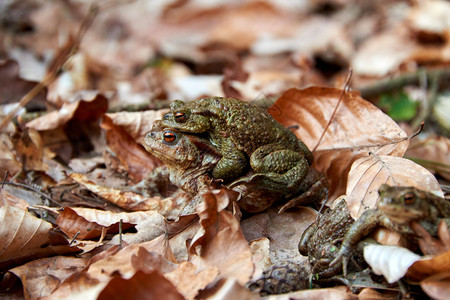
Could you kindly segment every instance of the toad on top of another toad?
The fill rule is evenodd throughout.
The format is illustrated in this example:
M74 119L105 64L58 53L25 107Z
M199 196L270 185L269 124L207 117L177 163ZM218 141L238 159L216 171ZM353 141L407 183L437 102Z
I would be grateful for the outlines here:
M218 183L213 181L209 174L222 156L214 148L209 141L199 136L186 134L172 128L162 128L157 120L150 132L146 136L143 142L145 149L163 161L166 165L169 171L171 182L190 194L195 197L199 194L206 192L209 184L213 186ZM241 195L237 204L244 210L253 213L262 211L268 208L276 201L285 199L282 192L274 192L266 190L264 186L252 187L253 183L237 184L230 188ZM312 167L300 186L299 195L295 195L288 203L284 205L284 209L294 206L300 205L318 200L324 197L324 191L327 187L325 177Z
M176 100L171 103L171 111L164 116L161 122L163 126L177 129L183 132L193 134L206 133L211 144L216 147L222 157L211 173L215 179L222 179L228 182L245 173L248 166L248 159L252 170L256 173L248 177L241 178L232 184L238 185L244 183L257 182L269 191L291 193L295 193L308 172L310 164L314 161L311 151L289 130L272 118L268 112L261 108L237 99L217 97L210 97L188 102Z

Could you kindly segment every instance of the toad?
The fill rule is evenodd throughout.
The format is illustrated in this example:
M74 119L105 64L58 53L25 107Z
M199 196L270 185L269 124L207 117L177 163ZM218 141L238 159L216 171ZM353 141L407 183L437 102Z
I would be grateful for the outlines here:
M144 140L143 145L147 151L163 161L167 166L170 176L170 181L177 186L194 197L198 194L208 191L210 184L213 188L220 186L219 182L214 180L211 173L221 157L214 146L206 139L197 135L186 134L172 128L164 128L160 126L160 122L157 121L150 132L146 136ZM326 178L315 169L310 168L305 178L299 187L299 193L287 198L282 192L278 191L267 190L264 186L259 185L254 188L252 182L248 183L234 184L230 189L238 193L238 204L240 208L248 212L253 213L259 212L264 210L271 206L276 201L283 203L280 212L291 207L313 202L324 197L327 190L327 183ZM249 170L250 175L253 171Z
M339 251L334 259L330 264L330 268L342 267L345 276L347 273L347 266L349 259L357 244L363 238L373 231L376 227L381 226L394 230L402 234L406 234L414 239L415 233L411 227L412 221L417 223L433 236L437 234L437 227L440 220L444 220L449 228L450 224L450 202L429 192L424 191L411 187L389 186L384 184L379 188L380 199L378 203L377 209L372 209L365 211L361 217L354 223L350 227L344 237Z
M174 128L182 132L192 134L206 134L209 141L218 151L223 156L212 171L212 176L216 179L222 179L225 183L236 179L246 173L249 163L254 174L241 178L232 185L239 185L243 183L254 183L254 185L263 185L266 191L280 192L284 194L291 194L297 192L313 161L312 153L303 142L298 139L295 134L273 119L267 111L251 104L237 99L217 97L210 97L188 102L177 100L172 102L170 107L171 111L164 116L161 124L165 127Z

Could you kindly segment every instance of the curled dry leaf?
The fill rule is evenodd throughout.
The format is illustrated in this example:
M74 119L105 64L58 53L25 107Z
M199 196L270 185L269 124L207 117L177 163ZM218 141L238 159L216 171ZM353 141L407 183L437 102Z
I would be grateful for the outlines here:
M106 132L107 143L110 149L114 152L121 162L126 168L131 177L132 177L137 181L144 179L154 168L162 164L160 161L148 153L142 146L138 144L126 130L120 126L115 125L112 119L107 116L104 116L102 121L101 126Z
M140 142L151 129L153 124L155 120L162 119L163 115L167 112L167 109L155 110L157 111L151 110L152 111L134 112L129 112L109 113L105 114L112 122L116 126L123 128L134 140Z
M129 212L116 213L108 211L103 211L95 209L85 208L72 208L66 207L59 215L56 223L62 231L72 238L79 232L76 239L89 239L100 236L103 229L105 229L110 233L117 233L119 228L119 222L122 221L122 230L125 230L149 219L151 219L153 223L163 228L164 228L164 217L156 212L152 211Z
M108 105L108 99L97 91L80 91L70 103L64 103L62 107L58 111L54 111L33 120L26 124L27 128L31 128L40 131L50 130L55 129L65 124L70 120L75 119L81 122L87 122L97 120L106 112Z
M344 193L347 182L347 175L352 163L358 158L367 154L371 151L379 155L403 156L408 146L408 141L406 133L388 116L379 109L355 93L346 92L331 123L314 153L315 161L313 166L326 175L330 183L330 192L329 197L331 201ZM285 126L299 126L294 132L312 151L316 146L332 115L342 94L342 90L334 88L311 87L301 90L292 88L284 93L269 110L272 116Z
M364 248L364 259L371 267L375 274L383 275L390 284L397 281L404 276L412 264L420 259L420 256L405 248L395 246L375 245L369 245Z
M248 281L253 273L254 268L249 245L241 231L239 222L232 214L227 211L223 210L218 200L223 193L218 195L212 193L208 193L203 196L203 203L199 206L198 211L202 228L194 238L189 248L189 253L193 256L191 262L195 265L201 268L204 266L214 266L218 268L220 272L220 277L224 277L235 278L239 283L244 284Z
M27 299L36 299L40 297L44 297L49 295L67 278L73 274L83 269L87 263L87 259L72 257L59 256L55 257L38 259L10 270L20 278L24 287L24 294Z
M173 199L169 197L162 199L159 197L154 197L150 198L141 196L141 195L130 192L124 192L118 189L99 186L92 182L85 175L73 173L70 177L92 192L104 198L110 202L124 209L132 211L138 211L153 210L168 218L174 218L179 215L180 209L176 209L177 202Z
M26 211L18 208L5 205L0 208L0 235L0 269L7 269L33 259L61 254L72 253L80 250L75 247L70 247L68 242L65 236L59 232L54 230L52 224L44 220L35 217Z
M347 191L347 202L351 216L356 219L367 209L375 208L379 197L378 192L379 187L385 183L394 186L409 186L433 193L443 198L443 193L437 180L428 170L410 160L398 157L369 155L358 159L353 164L348 176Z

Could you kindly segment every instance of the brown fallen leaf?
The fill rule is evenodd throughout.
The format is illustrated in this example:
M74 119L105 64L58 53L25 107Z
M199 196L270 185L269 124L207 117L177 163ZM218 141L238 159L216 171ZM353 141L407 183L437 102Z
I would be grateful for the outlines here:
M122 221L122 230L125 230L149 219L153 220L154 224L158 223L159 226L164 227L164 217L153 211L127 212L123 212L117 213L87 208L74 208L66 207L57 218L56 223L62 231L72 238L77 234L77 239L89 239L100 236L104 227L109 233L117 233L119 229L119 222Z
M217 277L220 273L218 267L212 266L206 266L200 269L196 266L190 262L184 261L179 265L177 269L164 275L164 276L174 284L179 292L187 299L194 299L200 290L205 289L210 283L214 282Z
M69 120L74 119L80 122L86 122L98 120L107 109L108 105L108 101L105 96L97 91L80 91L70 103L65 103L58 111L54 111L31 121L26 124L26 127L34 129L38 131L43 131L55 129L67 123Z
M9 175L13 176L22 169L22 165L16 157L13 144L11 140L10 134L6 133L1 133L0 136L0 176L4 179L7 171Z
M418 137L412 140L410 145L405 154L405 156L419 163L434 173L438 174L447 180L450 180L450 174L449 170L450 162L450 139L442 136L430 136L422 140L419 135Z
M0 231L0 245L2 245L0 249L0 269L7 269L21 264L32 259L56 255L57 254L65 254L79 251L78 248L70 246L66 236L54 229L52 224L44 220L35 217L26 211L16 207L5 205L0 208L0 224L2 224Z
M335 115L317 148L313 153L315 158L313 166L323 173L328 179L330 183L329 201L333 200L344 193L347 182L347 175L353 162L360 157L367 155L370 151L380 155L403 156L408 146L408 141L406 133L388 116L369 102L363 99L355 93L347 92L343 97ZM338 103L338 101L342 94L342 90L323 87L311 87L301 90L292 88L284 93L269 110L272 116L285 126L299 126L294 132L311 150L315 148Z
M346 299L350 300L355 299L355 300L359 297L350 292L347 287L341 286L339 287L316 289L312 289L299 291L285 294L277 295L273 295L268 298L274 300L297 300L320 299Z
M377 299L381 300L385 299L389 299L393 300L398 299L399 295L397 292L389 293L387 291L383 291L383 293L378 292L375 290L371 288L364 288L358 295L358 299L365 300L373 300Z
M29 205L29 203L23 199L18 197L13 194L10 193L3 188L0 191L0 206L4 206L7 205L19 208L23 210L27 210Z
M356 219L360 217L365 210L375 208L379 198L378 191L379 187L385 183L394 186L408 186L415 187L421 190L432 192L437 195L443 197L443 193L437 180L428 170L410 160L398 157L369 155L358 159L354 162L348 175L347 192L347 203L351 216Z
M419 238L418 242L421 252L425 255L438 255L447 251L450 251L450 233L445 220L440 220L438 227L438 235L439 239L433 238L427 230L421 226L418 222L414 221L410 223L411 228L414 232Z
M450 272L443 272L427 278L420 283L421 288L424 290L427 295L433 299L443 300L447 299L450 294Z
M86 188L116 205L127 210L134 211L154 210L168 218L176 218L183 207L182 204L187 204L189 201L181 195L175 198L169 197L163 199L157 196L150 198L141 196L141 195L130 192L123 192L123 190L99 186L83 175L74 173L69 176Z
M446 272L450 272L450 251L447 251L439 255L431 257L424 257L423 259L416 262L410 267L406 275L409 278L416 281L420 281L430 276Z
M206 289L200 292L198 297L202 299L236 299L255 300L262 298L256 293L251 292L249 289L243 286L236 281L236 279L228 278L222 278L212 286L210 286Z
M105 300L117 298L122 299L157 299L180 300L186 299L176 290L175 286L160 273L156 270L155 270L148 274L138 270L131 278L127 279L118 276L109 281L109 282L99 294L97 299L101 300Z
M145 136L151 129L155 120L162 119L163 115L169 110L166 109L159 110L151 110L140 112L128 112L110 113L104 114L111 120L114 125L122 128L136 141L140 143Z
M138 144L126 130L120 126L115 125L112 119L105 115L100 126L106 131L106 137L108 145L113 152L114 152L121 162L126 168L131 177L138 181L143 179L156 167L162 165L160 161L148 153L142 146Z
M401 25L393 26L365 41L360 47L352 59L351 66L356 74L364 76L371 76L382 77L399 70L399 67L410 59L417 47L417 45L411 37L409 29Z
M88 260L84 258L59 256L55 257L38 259L10 270L19 277L23 285L26 298L31 299L35 299L48 296L67 278L73 274L83 269L87 265Z
M13 60L7 59L0 62L0 78L2 78L2 84L0 88L0 103L5 104L10 103L14 103L21 99L26 93L34 87L38 83L25 80L19 77L19 66L17 62ZM39 109L45 108L45 103L47 91L44 88L35 98L26 105L26 108L33 111Z
M44 158L50 158L51 155L45 149L43 144L42 139L37 131L30 129L23 131L19 138L14 141L15 150L18 152L16 157L20 157L22 165L28 170L33 171L46 171L49 169L48 165L44 162Z
M217 199L221 197L212 193L204 194L203 201L197 208L202 228L193 239L188 251L192 256L191 262L199 268L203 268L207 266L213 266L218 268L220 272L220 278L234 278L241 284L245 284L250 278L253 273L254 268L252 260L250 248L240 229L239 222L233 215L220 206Z

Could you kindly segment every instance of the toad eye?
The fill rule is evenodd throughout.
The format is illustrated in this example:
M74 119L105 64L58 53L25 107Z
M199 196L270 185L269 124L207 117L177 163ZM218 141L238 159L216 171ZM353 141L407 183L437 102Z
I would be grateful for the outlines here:
M163 134L163 138L165 142L170 143L174 142L176 138L176 134L171 131L165 131Z
M174 115L176 122L185 122L187 118L185 113L181 112L178 112L174 113Z
M416 197L414 193L406 193L403 197L405 204L413 204L415 201Z

